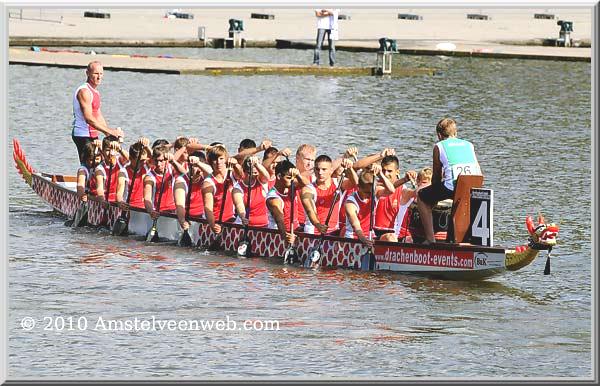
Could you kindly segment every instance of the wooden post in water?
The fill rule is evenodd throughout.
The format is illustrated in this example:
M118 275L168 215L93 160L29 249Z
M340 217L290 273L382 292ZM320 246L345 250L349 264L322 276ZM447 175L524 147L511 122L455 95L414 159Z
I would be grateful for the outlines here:
M392 54L397 53L396 40L392 39L384 38L379 39L380 46L377 54L376 71L377 75L392 75Z
M376 66L378 75L391 75L392 71L392 53L384 51L377 51L377 62Z

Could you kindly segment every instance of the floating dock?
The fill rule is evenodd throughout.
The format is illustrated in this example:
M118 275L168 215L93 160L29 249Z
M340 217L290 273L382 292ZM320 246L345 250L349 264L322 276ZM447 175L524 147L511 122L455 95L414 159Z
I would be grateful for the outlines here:
M106 70L189 75L305 75L328 76L371 76L377 73L375 67L340 67L305 65L220 61L181 57L111 54L89 54L72 50L52 50L45 48L32 47L32 49L9 48L9 64L71 68L85 68L91 60L100 60ZM431 75L435 75L436 70L429 68L395 68L392 76Z
M491 58L510 59L523 59L565 61L574 61L591 62L591 47L561 47L549 46L551 39L544 39L549 41L529 42L532 45L524 45L528 42L516 42L512 45L486 42L456 41L452 50L437 49L437 45L445 42L441 40L397 40L398 53L406 55L445 56ZM379 44L375 41L345 41L336 44L336 50L356 52L375 52L379 50ZM314 42L305 40L298 41L278 39L275 44L277 49L314 49Z

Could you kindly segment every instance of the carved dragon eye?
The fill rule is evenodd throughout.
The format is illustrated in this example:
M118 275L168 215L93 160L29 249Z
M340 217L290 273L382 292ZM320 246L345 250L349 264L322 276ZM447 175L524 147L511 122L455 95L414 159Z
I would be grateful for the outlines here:
M544 224L540 224L534 229L535 234L539 235L544 232L545 228L546 230L546 225Z

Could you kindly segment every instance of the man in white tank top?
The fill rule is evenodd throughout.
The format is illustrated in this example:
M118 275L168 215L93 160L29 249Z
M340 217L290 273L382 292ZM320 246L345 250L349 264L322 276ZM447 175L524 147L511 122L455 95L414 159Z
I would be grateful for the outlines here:
M329 53L329 62L330 66L335 66L335 41L338 40L338 21L339 9L315 9L315 15L317 18L317 39L314 52L313 65L320 65L320 53L325 35L328 37Z
M98 61L93 61L88 64L86 71L87 79L85 83L78 87L73 96L73 115L72 138L77 147L80 160L82 151L86 144L98 138L98 132L102 133L106 136L111 135L122 138L124 134L120 127L110 128L107 124L100 110L100 95L97 88L101 83L103 76L103 65Z

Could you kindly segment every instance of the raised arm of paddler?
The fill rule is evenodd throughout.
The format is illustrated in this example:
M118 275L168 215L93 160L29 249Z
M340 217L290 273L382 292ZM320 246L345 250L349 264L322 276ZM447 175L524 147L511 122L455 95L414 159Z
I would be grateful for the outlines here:
M112 149L119 153L118 162L121 165L125 165L129 160L129 154L127 150L122 146L120 142L116 141L112 141L114 142L111 142L111 149Z
M291 149L287 148L284 148L284 149L273 152L272 152L266 156L263 160L263 165L268 171L274 161L275 163L279 157L282 156L288 158L291 154ZM264 153L267 154L267 151ZM269 149L273 148L271 147L272 148L267 148Z
M150 146L150 142L148 138L144 137L140 137L137 142L141 143L146 153L147 158L151 158L152 153L152 149Z
M349 159L344 159L341 164L340 167L345 176L344 180L342 182L342 190L346 191L351 188L356 186L358 183L358 175L353 167L353 162Z
M352 161L356 161L358 158L358 148L355 146L351 146L349 147L348 147L343 155L343 158L348 158L354 160Z
M381 183L377 185L376 191L375 193L377 198L389 195L395 192L395 188L393 183L389 180L383 172L383 167L379 164L373 164L369 167L372 171L374 176L378 177Z
M187 172L187 168L185 164L178 161L176 159L173 154L169 153L167 153L168 160L174 167L178 173L179 174L186 174ZM168 159L171 158L173 159Z
M255 168L258 174L257 175L258 179L262 184L267 183L270 179L270 174L269 172L263 165L259 160L259 158L255 156L251 156L249 161L253 168L254 169Z
M201 169L203 177L205 177L213 173L213 170L211 166L206 163L201 161L199 157L193 155L189 157L188 161L190 165L196 165Z
M187 150L189 154L191 154L196 151L203 151L208 152L211 148L211 146L207 144L201 144L197 138L190 138L190 141L187 146Z
M272 146L272 141L266 139L264 140L263 140L259 146L250 148L243 149L238 153L234 156L240 164L249 156L252 156L267 149Z
M231 168L234 179L237 180L243 178L243 170L242 166L235 157L229 157L228 162L228 167Z
M292 176L292 179L296 181L297 192L298 191L302 191L300 190L311 183L310 179L306 176L301 173L298 168L289 169Z
M364 169L370 165L380 161L385 157L391 155L395 155L395 150L392 148L386 148L378 153L374 153L365 157L360 159L353 164L353 168L356 170Z
M400 178L393 183L396 188L408 182L412 182L416 187L416 184L417 172L413 170L408 170L402 178Z
M337 171L339 170L342 160L355 157L358 153L358 149L355 147L350 147L346 149L346 150L342 155L342 156L332 161L332 170L334 170L334 172L333 176L337 178Z
M182 165L187 170L187 164L189 152L188 151L187 146L190 142L189 138L181 136L175 140L173 148L174 152L173 155L174 159Z

